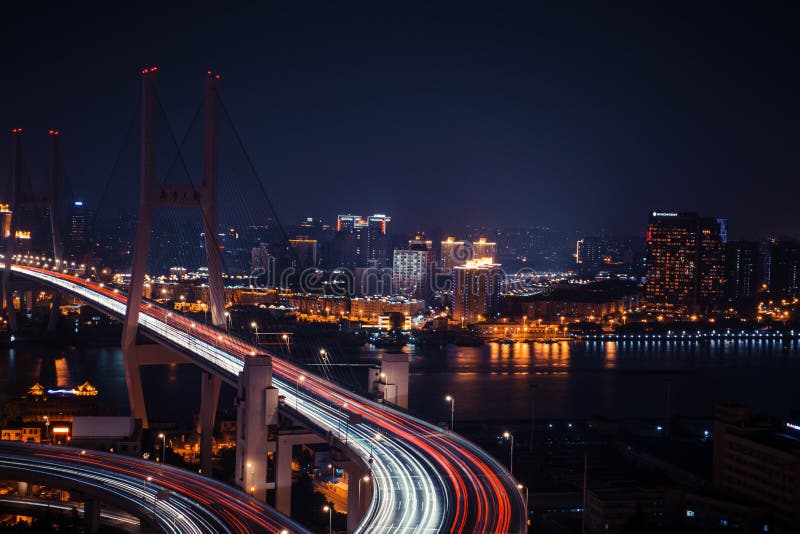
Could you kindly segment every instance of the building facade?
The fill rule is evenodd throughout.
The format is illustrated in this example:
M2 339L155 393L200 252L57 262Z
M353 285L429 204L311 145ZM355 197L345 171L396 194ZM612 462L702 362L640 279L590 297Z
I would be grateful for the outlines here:
M653 212L650 217L647 237L646 286L645 291L647 308L649 312L670 317L681 317L696 314L709 313L721 305L725 283L725 248L727 241L727 223L725 219L699 216L693 213Z
M453 268L453 293L451 310L453 320L466 324L474 323L488 316L496 310L499 303L501 276L501 269L499 264L495 264L488 258L483 258L468 261L461 265Z

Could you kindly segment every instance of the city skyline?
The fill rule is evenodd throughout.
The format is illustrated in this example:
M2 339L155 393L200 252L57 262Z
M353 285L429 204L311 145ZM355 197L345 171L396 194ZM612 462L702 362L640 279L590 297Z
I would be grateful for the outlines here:
M103 18L91 10L54 8L43 18L18 6L14 24L3 28L13 42L33 44L7 60L7 71L17 73L16 83L3 87L5 128L22 127L30 138L57 126L62 133L63 154L71 175L86 178L86 190L75 193L90 201L107 177L123 142L125 125L135 113L138 69L155 63L161 67L161 92L178 136L190 121L196 83L209 66L222 72L222 89L270 196L283 199L279 211L285 220L311 213L333 219L326 192L335 182L350 181L348 205L394 215L396 229L414 233L419 216L435 227L475 223L508 226L546 225L565 230L604 228L617 235L640 235L646 212L662 209L716 213L732 221L732 236L748 239L781 234L800 236L791 198L798 193L789 141L795 138L797 74L781 66L797 53L787 12L746 7L718 10L700 6L688 17L678 8L590 8L579 10L513 5L487 13L473 7L451 12L441 6L302 9L268 6L249 14L235 9L214 15L205 7L188 16L162 5L157 19L122 11L118 17ZM37 162L44 149L31 146L31 173L44 171ZM299 181L320 194L297 196L292 188ZM194 23L178 36L172 28L188 21ZM58 47L60 59L51 59L46 51ZM1 149L0 158L5 164L9 149ZM241 24L236 40L228 37Z

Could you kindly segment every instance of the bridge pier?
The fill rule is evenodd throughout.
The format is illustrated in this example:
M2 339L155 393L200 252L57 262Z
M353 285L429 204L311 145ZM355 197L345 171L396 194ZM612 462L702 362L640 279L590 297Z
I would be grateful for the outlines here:
M55 291L53 294L52 302L48 320L47 332L51 334L56 331L57 323L60 311L61 299L61 292Z
M271 358L264 356L252 356L246 358L244 368L239 378L239 388L237 398L237 428L236 485L259 500L265 501L267 489L274 489L275 482L268 480L268 463L275 455L278 424L278 390L271 385L272 371Z
M339 467L343 468L347 475L348 484L347 503L347 532L350 533L354 532L360 523L372 498L373 481L369 469L365 468L363 464L358 462L346 462L344 463L338 463Z
M307 430L290 430L280 432L278 436L276 456L276 469L275 478L276 492L275 505L276 509L287 516L291 515L292 458L293 458L293 445L304 445L316 443L327 443L325 439Z
M208 476L212 476L212 454L213 432L221 385L221 380L218 376L204 371L201 378L201 399L199 419L200 425L200 461L202 474Z
M383 354L382 359L381 368L376 385L377 392L382 394L384 401L407 410L408 406L409 364L409 358L407 354Z
M91 534L96 533L100 527L100 502L95 499L86 499L83 508L84 513L83 516L84 532Z
M141 379L138 349L135 344L129 345L123 344L123 359L131 416L142 421L142 428L148 428L149 426L143 389Z

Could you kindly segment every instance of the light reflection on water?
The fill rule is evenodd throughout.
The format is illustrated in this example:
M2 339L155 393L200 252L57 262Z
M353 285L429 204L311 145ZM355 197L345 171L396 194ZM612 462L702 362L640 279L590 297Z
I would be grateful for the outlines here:
M707 343L612 341L581 343L490 344L478 347L404 347L411 357L410 411L433 421L445 421L449 416L445 395L450 394L458 398L456 418L462 420L524 419L528 417L531 385L536 385L536 417L551 418L586 417L597 413L611 417L650 417L663 415L666 387L670 387L672 413L705 416L712 414L715 400L743 402L762 412L782 417L800 406L800 400L795 393L800 362L798 342L763 341L714 341ZM100 389L102 405L118 413L127 413L128 403L121 352L116 346L78 350L65 359L55 359L58 350L20 344L16 348L0 350L0 401L21 395L37 380L47 387L73 387L87 379ZM149 409L154 419L184 419L189 421L199 406L200 371L189 365L143 367L143 380ZM381 350L367 348L331 348L335 358L364 363L378 363ZM220 400L223 408L231 406L231 391Z

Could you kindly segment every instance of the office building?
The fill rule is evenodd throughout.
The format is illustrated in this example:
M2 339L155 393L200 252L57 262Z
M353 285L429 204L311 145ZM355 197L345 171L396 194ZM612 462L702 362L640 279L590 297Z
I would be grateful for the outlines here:
M722 300L725 280L725 248L727 240L727 220L700 216L693 213L653 212L650 217L647 238L648 248L646 266L646 304L649 312L670 317L678 317L711 312L719 306Z
M493 263L490 258L481 258L473 260L469 260L462 265L453 268L453 280L452 315L453 320L461 322L462 325L474 323L480 320L485 319L495 311L499 302L501 275L500 265Z

